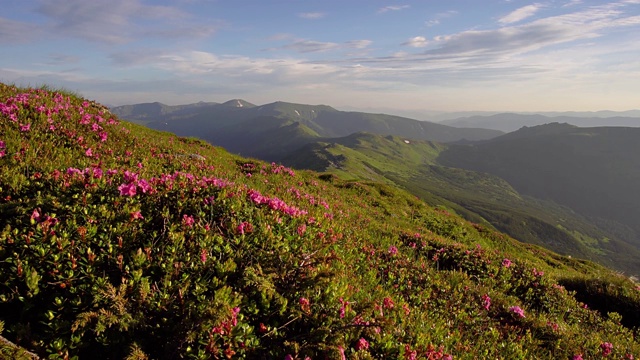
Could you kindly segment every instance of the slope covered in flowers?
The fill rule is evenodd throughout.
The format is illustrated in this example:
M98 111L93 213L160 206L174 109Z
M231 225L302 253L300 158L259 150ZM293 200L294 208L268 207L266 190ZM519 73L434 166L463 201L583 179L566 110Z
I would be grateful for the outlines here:
M200 141L157 132L116 119L102 106L66 93L0 85L0 336L46 358L206 359L211 358L338 359L396 358L405 359L544 358L632 358L640 353L635 331L638 324L639 290L630 281L594 264L560 256L465 221L443 209L432 208L400 190L382 184L340 181L329 175L297 171L278 165L240 158ZM0 344L1 355L15 350Z

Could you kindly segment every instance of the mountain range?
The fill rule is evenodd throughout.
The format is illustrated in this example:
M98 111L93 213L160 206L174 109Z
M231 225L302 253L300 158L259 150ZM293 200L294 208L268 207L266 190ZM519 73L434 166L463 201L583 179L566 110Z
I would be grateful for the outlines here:
M157 103L114 108L113 112L125 118L143 123L152 128L169 131L184 136L195 136L239 154L282 163L292 167L331 172L345 179L368 179L403 187L433 205L442 205L454 210L469 220L493 227L523 241L541 245L561 253L593 260L632 274L640 274L640 230L632 219L640 214L639 199L634 199L638 165L633 156L640 133L629 128L580 128L572 125L553 123L548 125L528 127L506 134L496 130L463 129L388 115L338 111L326 105L315 106L280 102L257 106L238 99L220 104L204 103L171 107ZM458 119L450 124L493 124L498 128L514 122L533 125L557 119L538 115L501 114L488 117ZM563 118L578 123L597 123L608 120L633 125L635 118Z
M583 127L613 126L620 127L640 127L640 115L636 110L622 113L613 113L605 112L599 116L581 116L577 114L569 116L565 115L559 116L551 116L536 114L527 114L503 113L486 116L475 116L450 119L439 123L454 127L469 128L481 128L492 129L507 132L511 132L519 129L525 126L531 126L542 125L552 123L568 123L576 126ZM603 116L607 114L611 115L616 114L616 116ZM628 115L623 116L619 114Z

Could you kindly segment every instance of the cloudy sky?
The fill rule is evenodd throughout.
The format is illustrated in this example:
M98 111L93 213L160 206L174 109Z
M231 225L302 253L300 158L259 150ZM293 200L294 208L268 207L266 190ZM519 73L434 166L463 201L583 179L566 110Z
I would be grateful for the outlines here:
M80 92L84 96L112 105L157 101L172 104L240 98L258 104L281 101L331 105L340 108L462 111L469 110L506 111L627 110L640 108L640 0L595 1L585 0L404 0L186 0L164 1L140 0L4 0L0 14L0 78L2 82L33 86L46 84Z

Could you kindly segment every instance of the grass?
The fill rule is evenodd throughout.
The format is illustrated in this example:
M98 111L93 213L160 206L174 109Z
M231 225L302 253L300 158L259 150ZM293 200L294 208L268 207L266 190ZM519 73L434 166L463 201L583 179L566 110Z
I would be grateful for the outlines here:
M636 284L599 265L558 255L537 246L521 243L484 225L468 222L444 208L434 208L399 188L378 182L340 180L332 176L239 157L195 139L157 132L119 120L86 100L54 91L0 86L0 300L1 335L20 346L50 359L304 358L355 359L390 358L410 359L543 358L620 358L640 354L634 331L638 325L631 312L640 300ZM591 304L589 294L604 292L594 281L616 284L603 301Z

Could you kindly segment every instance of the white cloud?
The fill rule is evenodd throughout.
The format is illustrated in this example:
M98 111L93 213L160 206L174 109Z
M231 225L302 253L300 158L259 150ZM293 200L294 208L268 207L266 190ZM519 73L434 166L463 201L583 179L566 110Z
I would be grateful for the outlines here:
M361 49L365 49L366 48L373 43L372 42L371 40L353 40L345 43L345 46L349 48Z
M406 42L401 44L408 46L418 48L422 47L426 47L429 43L427 39L425 37L421 36L417 36L410 39Z
M306 13L302 13L298 14L298 17L305 19L320 19L325 17L326 15L325 13L321 12L310 12Z
M567 4L562 5L562 7L569 7L581 4L583 3L583 0L571 0L566 3Z
M384 13L390 11L397 11L405 9L410 8L410 5L393 5L391 6L387 6L383 7L378 10L378 13Z
M528 5L515 10L509 14L503 17L498 20L501 24L509 24L519 22L534 15L543 6L540 4L531 4L533 5Z

